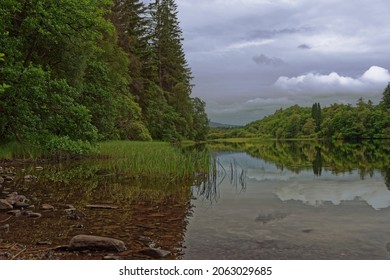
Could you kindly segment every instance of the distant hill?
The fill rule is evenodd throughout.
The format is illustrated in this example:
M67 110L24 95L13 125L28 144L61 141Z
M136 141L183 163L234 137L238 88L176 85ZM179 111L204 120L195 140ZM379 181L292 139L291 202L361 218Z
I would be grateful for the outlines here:
M210 121L209 123L209 127L212 128L234 128L243 127L238 125L224 124Z

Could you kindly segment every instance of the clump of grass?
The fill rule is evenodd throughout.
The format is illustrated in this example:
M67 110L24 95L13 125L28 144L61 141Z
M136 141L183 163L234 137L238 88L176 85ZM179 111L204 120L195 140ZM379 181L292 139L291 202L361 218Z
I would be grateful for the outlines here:
M99 144L100 155L108 159L109 163L104 164L109 167L110 171L116 174L130 174L142 176L162 177L169 176L173 178L177 177L184 178L193 177L195 173L202 172L206 172L209 168L209 156L207 152L193 151L189 150L184 152L178 147L165 142L141 142L119 141L104 142Z
M11 142L4 144L0 144L0 160L12 160L16 159L29 160L36 159L42 156L43 152L43 150L39 147L26 144L17 142Z

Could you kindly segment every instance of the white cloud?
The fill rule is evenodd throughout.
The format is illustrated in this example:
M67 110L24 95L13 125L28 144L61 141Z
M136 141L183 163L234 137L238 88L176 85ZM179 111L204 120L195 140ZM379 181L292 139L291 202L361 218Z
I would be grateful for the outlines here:
M233 50L246 48L253 47L257 47L270 44L274 42L275 41L271 39L267 39L265 40L262 39L260 40L246 41L242 42L234 43L228 46L223 50Z
M376 66L373 66L360 76L356 78L340 75L335 72L326 75L315 73L311 73L291 78L283 76L278 78L274 86L287 93L312 94L328 94L351 93L360 93L364 92L371 93L376 93L384 89L388 82L390 82L390 74L388 70L384 68Z
M321 184L313 185L312 182L294 182L287 186L280 188L277 192L277 196L283 201L294 200L303 202L308 205L317 206L323 205L326 202L330 202L335 205L339 205L345 201L353 201L357 199L364 201L369 205L376 210L384 209L390 207L390 192L384 187L382 182L372 182L368 183L364 181L356 181L352 185L350 181L340 180L336 182L322 179Z
M390 74L388 70L381 67L376 66L372 66L369 70L364 73L360 79L361 80L366 82L377 83L382 85L388 83L390 80Z

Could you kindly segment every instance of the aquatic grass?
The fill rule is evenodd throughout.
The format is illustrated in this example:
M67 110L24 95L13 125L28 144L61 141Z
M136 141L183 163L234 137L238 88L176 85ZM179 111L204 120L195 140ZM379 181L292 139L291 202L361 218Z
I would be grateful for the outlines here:
M195 173L208 171L210 158L207 152L194 150L182 150L179 146L175 146L169 143L163 142L141 142L119 141L111 141L99 143L100 157L106 159L105 165L113 174L124 174L153 177L161 177L170 176L173 180L176 178L184 178L193 177Z
M42 156L44 152L43 151L40 147L35 146L17 142L8 142L10 143L0 144L0 160L12 160L16 159L27 160L31 160L36 159Z

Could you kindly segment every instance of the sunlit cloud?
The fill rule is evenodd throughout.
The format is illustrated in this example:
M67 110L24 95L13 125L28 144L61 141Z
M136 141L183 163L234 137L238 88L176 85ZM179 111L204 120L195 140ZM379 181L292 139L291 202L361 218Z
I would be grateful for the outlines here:
M379 90L383 90L384 88L390 80L390 74L388 70L384 68L376 66L373 66L365 72L359 77L355 78L341 75L335 72L326 75L315 73L310 73L291 78L283 76L278 78L274 86L285 92L292 93L309 93L313 95L326 93L329 94L352 93L361 93L366 91L375 93Z

